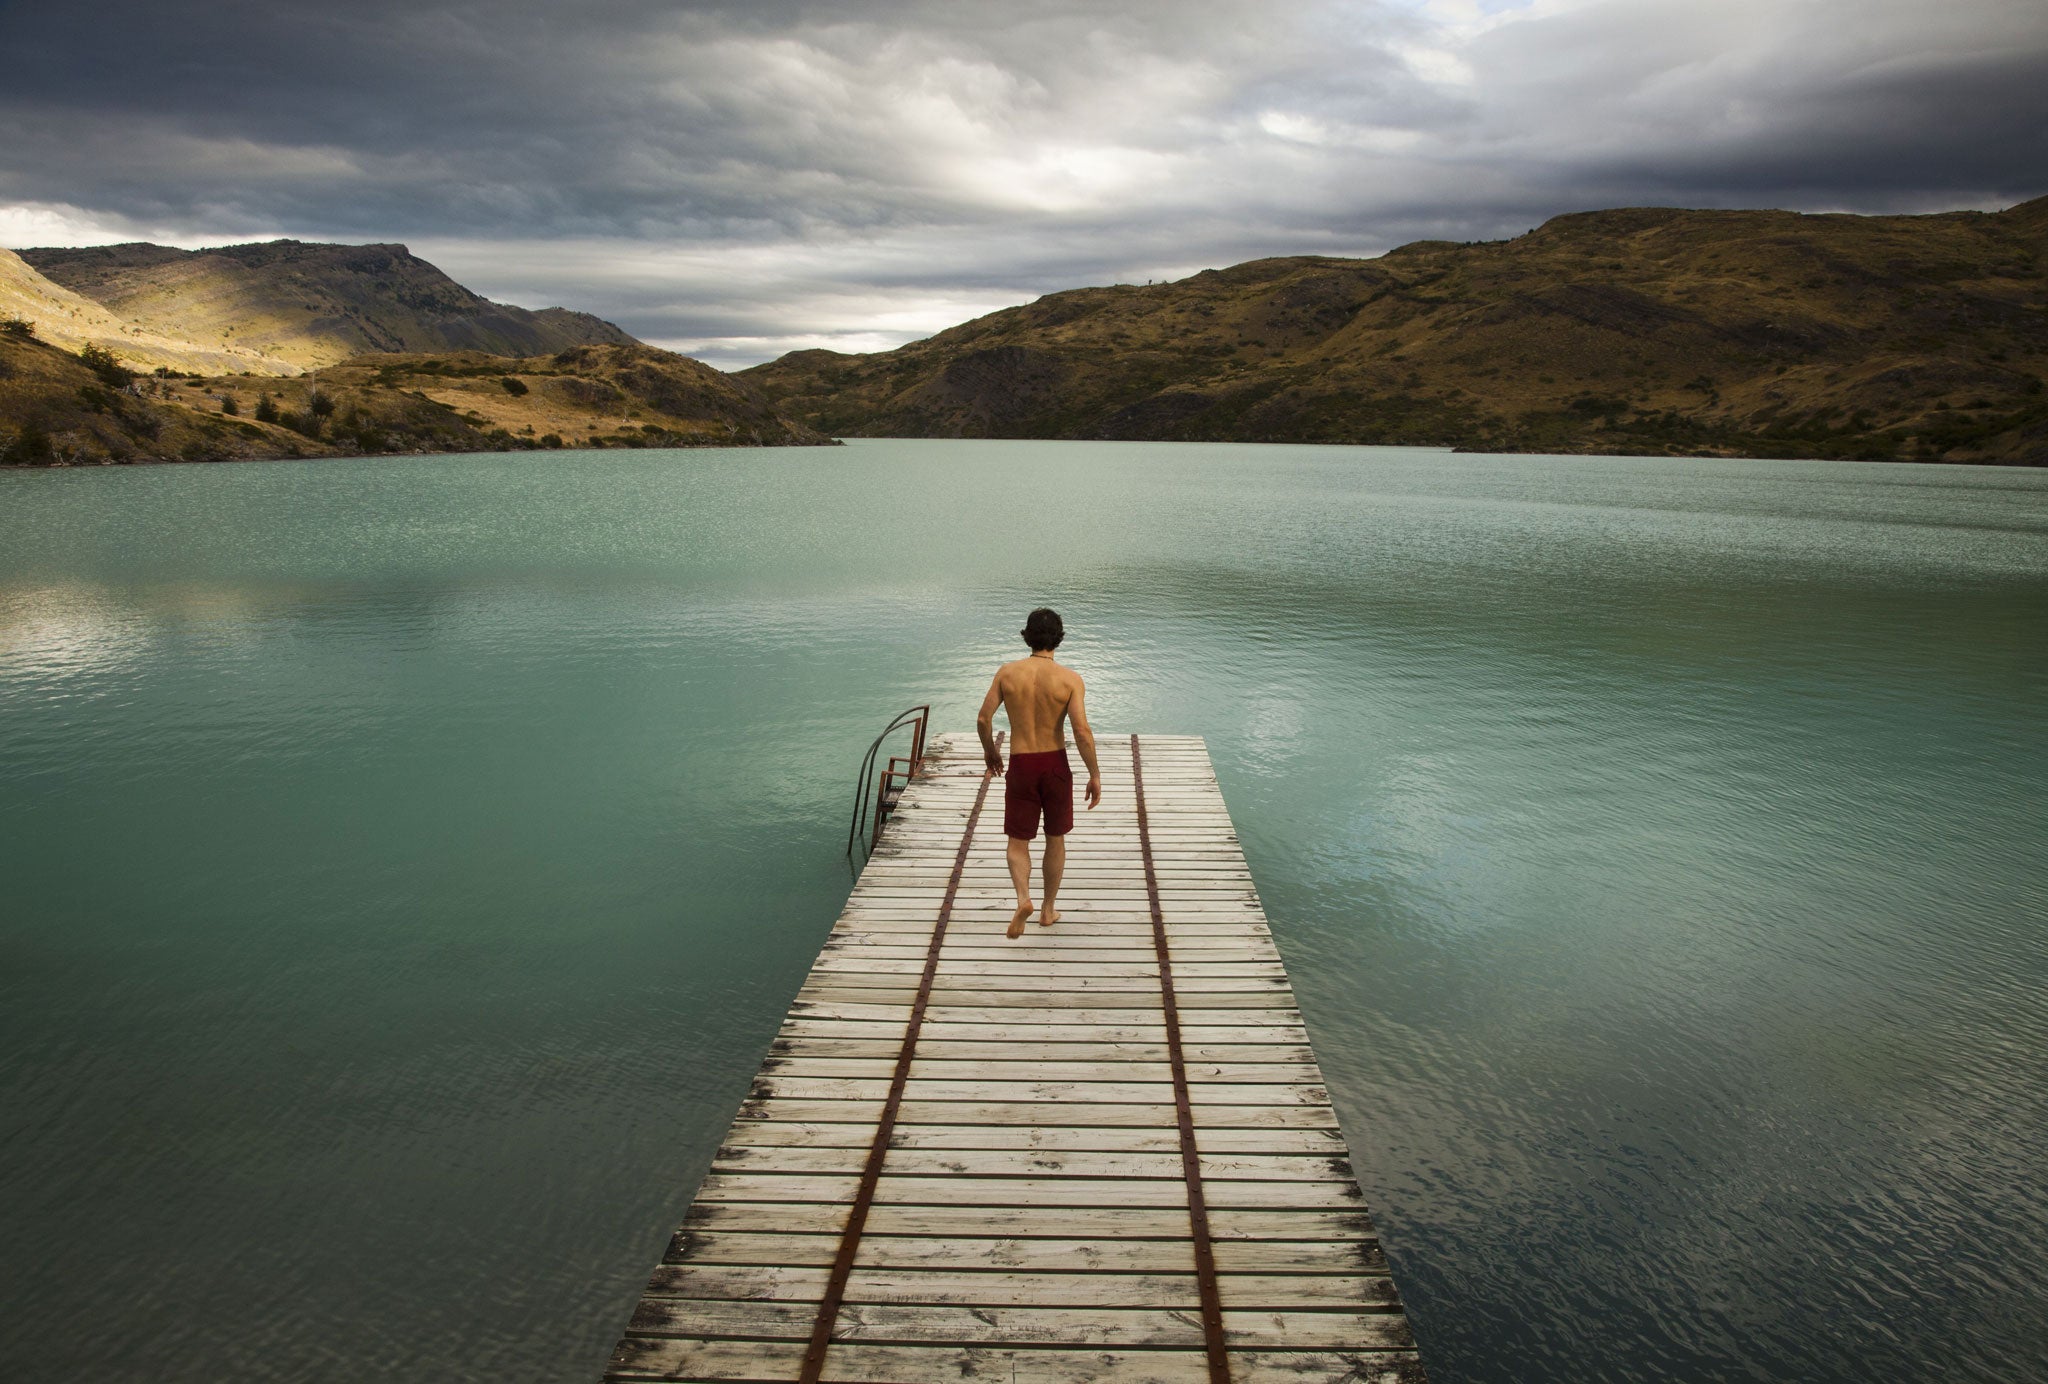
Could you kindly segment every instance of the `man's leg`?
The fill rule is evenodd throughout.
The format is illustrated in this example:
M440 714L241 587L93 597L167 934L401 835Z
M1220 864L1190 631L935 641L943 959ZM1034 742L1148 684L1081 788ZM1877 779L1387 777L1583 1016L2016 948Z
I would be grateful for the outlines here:
M1047 835L1043 868L1044 874L1043 906L1039 918L1042 926L1049 926L1058 921L1060 915L1055 906L1057 894L1063 877L1065 854L1065 835Z
M1029 840L1012 836L1007 838L1006 854L1009 871L1016 891L1017 907L1006 934L1012 939L1022 935L1025 922L1033 911L1034 906L1029 896L1028 888L1031 872Z

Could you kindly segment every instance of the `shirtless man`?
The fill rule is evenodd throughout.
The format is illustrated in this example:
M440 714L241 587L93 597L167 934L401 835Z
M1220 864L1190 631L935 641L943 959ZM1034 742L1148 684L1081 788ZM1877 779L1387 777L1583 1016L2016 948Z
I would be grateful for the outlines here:
M998 704L1008 713L1012 750L1005 791L1005 828L1008 866L1016 890L1017 908L1006 935L1016 939L1036 906L1029 897L1030 841L1036 836L1042 812L1046 834L1042 926L1050 926L1061 917L1055 906L1064 868L1065 838L1073 824L1073 782L1065 750L1064 722L1071 717L1076 744L1089 771L1086 800L1091 811L1100 801L1101 785L1094 738L1085 714L1083 679L1054 660L1054 652L1063 637L1062 619L1053 610L1041 608L1032 611L1021 634L1033 653L998 669L980 710L977 725L989 775L1005 773L992 730Z

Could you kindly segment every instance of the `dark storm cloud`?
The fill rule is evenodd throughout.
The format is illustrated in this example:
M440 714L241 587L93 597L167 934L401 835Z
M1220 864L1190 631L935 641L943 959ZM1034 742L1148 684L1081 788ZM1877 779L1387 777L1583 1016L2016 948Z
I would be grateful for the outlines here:
M1278 6L1247 0L1167 0L1109 5L944 2L679 4L646 0L148 5L111 0L89 7L0 5L0 40L12 84L0 93L0 240L148 238L194 243L260 235L404 240L483 292L600 310L638 333L732 362L802 343L882 346L1057 286L1171 275L1266 253L1372 253L1415 237L1494 238L1564 210L1639 202L1877 210L2001 205L2048 189L2048 23L2037 0L1533 0L1333 0Z

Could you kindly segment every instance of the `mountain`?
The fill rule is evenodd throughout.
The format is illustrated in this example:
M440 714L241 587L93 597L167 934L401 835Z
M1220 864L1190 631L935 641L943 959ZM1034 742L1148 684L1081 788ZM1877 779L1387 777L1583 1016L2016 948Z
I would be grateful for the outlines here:
M524 358L594 344L636 345L634 338L597 316L555 308L534 311L492 302L472 292L400 245L340 245L279 241L189 251L143 243L95 247L22 250L19 258L57 286L103 307L130 328L219 350L275 359L286 369L317 369L369 352L476 351ZM150 364L171 364L116 345L117 352ZM57 341L44 318L37 318L40 333Z
M89 344L110 350L136 366L216 373L247 371L267 375L297 374L297 365L249 348L220 343L204 344L170 328L145 328L116 314L105 306L51 281L11 251L0 249L0 318L29 321L43 340L73 352Z
M629 447L820 445L831 439L780 417L752 386L696 361L642 344L577 346L547 356L511 357L474 353L368 355L289 381L237 374L204 378L171 374L135 376L115 361L70 353L20 327L0 328L0 464L39 465L177 460L204 461L390 453Z
M1884 458L2048 464L2048 197L1998 213L1870 216L1636 208L1563 215L1514 240L1482 243L1416 242L1369 261L1311 256L1260 260L1166 284L1075 289L995 313L889 352L865 355L803 350L740 373L788 415L832 434L1445 444L1483 450Z

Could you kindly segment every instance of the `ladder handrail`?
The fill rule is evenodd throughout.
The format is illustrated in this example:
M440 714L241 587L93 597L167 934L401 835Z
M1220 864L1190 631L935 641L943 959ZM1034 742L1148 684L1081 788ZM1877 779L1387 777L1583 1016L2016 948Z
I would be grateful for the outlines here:
M908 725L914 727L908 776L914 776L921 765L930 709L930 704L910 708L896 716L875 739L868 749L857 777L855 806L845 853L850 859L868 818L868 785L880 748L890 735ZM875 810L875 834L878 839L882 816L886 815L886 804L881 795L883 790L878 783Z

